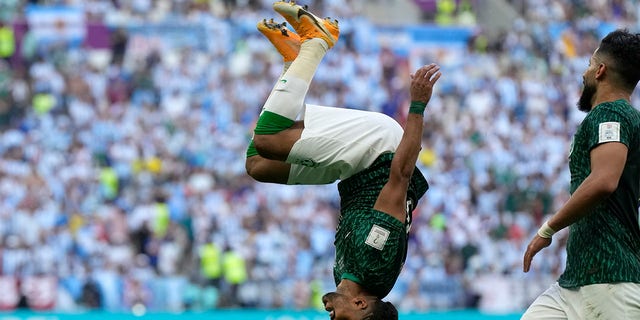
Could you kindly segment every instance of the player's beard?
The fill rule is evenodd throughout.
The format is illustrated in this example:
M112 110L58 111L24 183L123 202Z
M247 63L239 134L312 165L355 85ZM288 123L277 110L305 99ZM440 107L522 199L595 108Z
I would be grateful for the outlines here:
M577 106L580 111L587 112L591 111L592 107L592 101L594 96L596 92L596 86L585 82L582 93L577 104Z

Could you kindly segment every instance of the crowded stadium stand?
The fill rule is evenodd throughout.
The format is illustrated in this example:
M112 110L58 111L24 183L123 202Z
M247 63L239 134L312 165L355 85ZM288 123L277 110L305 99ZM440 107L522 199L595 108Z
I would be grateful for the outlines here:
M282 67L279 55L254 27L261 18L278 18L271 8L272 0L0 0L0 293L0 310L104 310L112 312L139 310L171 312L233 308L304 310L322 308L319 296L332 289L333 241L339 205L336 186L287 186L257 183L245 174L244 156L259 111ZM639 28L639 1L551 0L479 1L326 0L305 2L315 11L340 20L341 39L325 58L309 90L308 103L384 112L403 123L409 104L409 72L425 62L440 63L443 73L428 109L419 166L432 186L415 211L407 263L389 298L403 312L474 309L490 313L516 313L521 311L563 271L565 233L561 232L550 248L540 253L532 273L522 273L522 255L528 240L547 216L568 198L569 173L566 164L571 135L584 115L575 108L582 85L581 75L599 38L616 27ZM640 105L637 90L631 104Z

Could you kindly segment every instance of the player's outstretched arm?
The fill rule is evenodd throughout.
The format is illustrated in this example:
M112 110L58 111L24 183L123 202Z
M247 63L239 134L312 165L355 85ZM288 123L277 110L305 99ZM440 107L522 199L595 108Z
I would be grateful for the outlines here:
M553 234L567 227L592 212L590 209L595 207L617 189L627 159L628 149L622 142L608 142L597 146L590 152L591 166L591 172L575 191L569 199L539 230L527 247L523 259L523 271L528 272L531 267L532 260L537 253L551 244Z
M404 130L403 135L391 164L389 180L382 190L373 208L385 212L395 217L404 222L406 218L406 194L409 183L412 176L421 146L422 136L423 131L424 111L431 97L435 83L437 82L441 75L439 66L435 64L429 64L418 69L415 73L411 75L411 85L410 89L411 101L411 105Z

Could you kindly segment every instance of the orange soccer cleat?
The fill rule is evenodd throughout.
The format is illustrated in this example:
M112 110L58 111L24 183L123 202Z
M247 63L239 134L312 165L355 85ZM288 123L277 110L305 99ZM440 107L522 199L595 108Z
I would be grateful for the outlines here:
M289 2L279 1L273 4L274 10L283 16L300 37L302 42L314 38L321 38L328 44L329 48L333 47L339 38L339 29L337 20L332 20L328 18L323 19L319 18L307 10L307 6L296 5L294 1Z
M272 19L268 20L264 19L257 24L257 28L274 46L282 56L285 62L293 61L299 53L301 40L297 34L287 29L286 22L281 23L277 23Z

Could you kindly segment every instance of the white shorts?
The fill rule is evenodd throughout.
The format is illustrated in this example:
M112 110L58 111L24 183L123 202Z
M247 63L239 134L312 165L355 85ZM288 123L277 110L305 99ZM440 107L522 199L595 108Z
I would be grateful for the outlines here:
M522 317L521 320L545 319L552 320L566 319L571 320L640 320L640 284L633 283L594 284L572 289L562 288L556 282L535 300Z
M286 162L292 164L289 177L288 184L326 184L347 178L371 165L378 156L385 152L395 152L403 133L402 127L392 118L381 113L366 111L310 105L306 105L304 117L304 128L300 139L294 144Z

